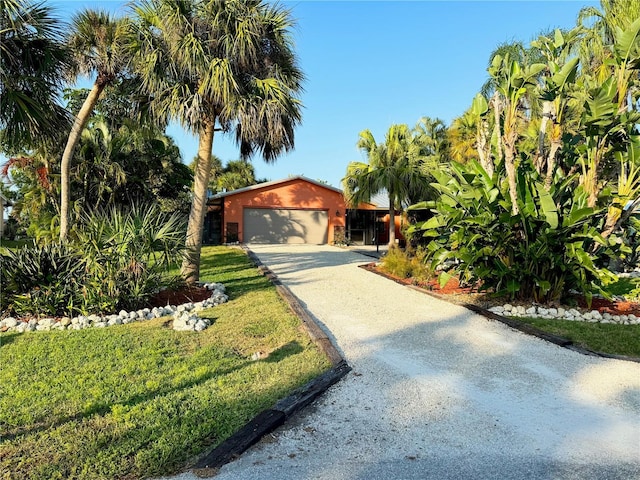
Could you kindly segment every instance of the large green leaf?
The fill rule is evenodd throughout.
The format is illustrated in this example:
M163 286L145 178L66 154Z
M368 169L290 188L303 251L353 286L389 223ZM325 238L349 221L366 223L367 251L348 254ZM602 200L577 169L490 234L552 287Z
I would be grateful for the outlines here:
M536 183L536 188L538 193L538 197L540 202L540 206L545 217L546 221L553 230L557 229L559 221L558 217L558 213L556 205L551 195L542 183Z
M614 47L616 54L621 61L628 61L633 56L637 56L638 49L640 48L640 18L637 18L625 31L617 30L616 41Z
M471 109L474 115L481 116L488 112L488 103L486 99L482 94L478 93L474 98L472 102L472 106Z
M562 90L566 85L574 82L578 68L579 58L576 57L568 62L555 74L550 79L557 88Z

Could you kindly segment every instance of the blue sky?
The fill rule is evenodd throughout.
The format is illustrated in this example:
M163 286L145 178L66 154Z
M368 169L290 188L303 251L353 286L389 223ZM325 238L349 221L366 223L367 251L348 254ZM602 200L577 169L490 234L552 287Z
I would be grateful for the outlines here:
M281 1L291 11L298 24L293 32L301 67L307 77L302 101L304 105L303 122L296 132L296 149L281 157L272 165L267 165L259 158L253 158L257 177L277 180L292 175L301 175L339 187L349 162L367 160L355 147L360 130L370 129L378 141L382 141L389 126L395 123L415 124L421 116L439 117L447 123L464 112L487 78L486 69L490 52L500 43L517 40L527 43L543 31L558 27L569 28L574 26L578 12L584 6L598 3L578 0L518 1ZM61 16L67 17L74 11L86 7L122 10L123 2L86 1L50 1ZM197 151L197 140L175 125L168 131L180 147L185 163L189 163ZM238 150L231 139L218 134L212 151L224 161L238 159Z

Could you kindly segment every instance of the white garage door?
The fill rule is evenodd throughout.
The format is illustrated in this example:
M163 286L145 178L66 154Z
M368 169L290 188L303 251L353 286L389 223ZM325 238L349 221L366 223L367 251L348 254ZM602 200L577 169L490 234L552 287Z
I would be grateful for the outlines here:
M321 210L262 209L244 208L243 223L244 228L243 239L245 243L297 243L326 244L328 237L328 212Z

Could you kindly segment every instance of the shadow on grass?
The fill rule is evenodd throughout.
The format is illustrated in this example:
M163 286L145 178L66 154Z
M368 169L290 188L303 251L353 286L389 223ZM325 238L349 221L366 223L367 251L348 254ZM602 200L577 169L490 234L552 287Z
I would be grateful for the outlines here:
M3 333L0 337L0 347L5 346L13 342L18 335L22 335L19 333Z
M296 341L292 341L278 348L270 353L263 361L269 363L275 363L281 361L286 358L292 355L298 354L303 352L303 347Z

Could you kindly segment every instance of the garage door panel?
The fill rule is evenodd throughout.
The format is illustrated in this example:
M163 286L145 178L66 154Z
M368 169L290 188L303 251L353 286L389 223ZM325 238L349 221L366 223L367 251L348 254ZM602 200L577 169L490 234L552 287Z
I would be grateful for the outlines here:
M328 231L328 211L310 210L280 209L255 209L245 208L243 222L244 230L243 240L248 243L301 243L322 244L327 243Z

